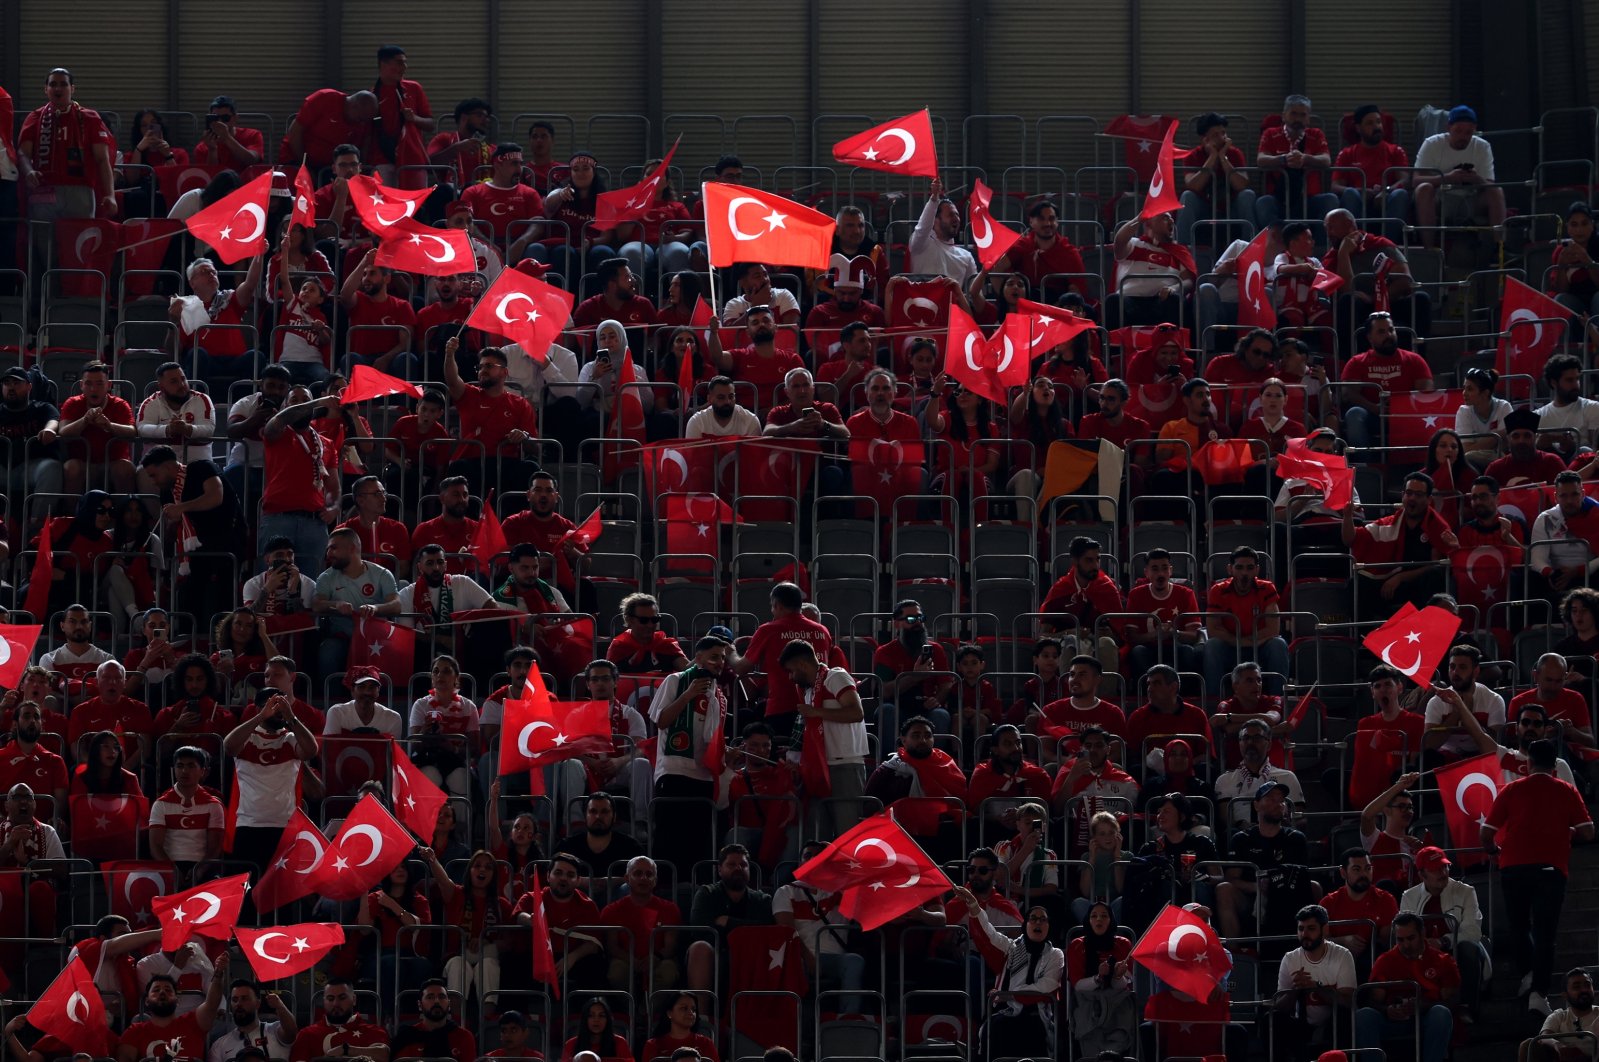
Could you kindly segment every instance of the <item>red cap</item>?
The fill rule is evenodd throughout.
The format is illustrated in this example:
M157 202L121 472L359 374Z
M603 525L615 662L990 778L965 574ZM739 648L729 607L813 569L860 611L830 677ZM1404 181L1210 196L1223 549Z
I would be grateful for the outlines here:
M1422 871L1435 870L1441 867L1447 868L1453 865L1442 848L1435 846L1426 846L1419 850L1414 857L1414 861L1417 868Z
M352 689L361 683L368 681L381 684L382 677L378 668L371 666L358 666L350 668L347 678L347 683Z
M524 259L514 265L514 269L535 279L542 279L552 266L546 263L541 263L533 259Z

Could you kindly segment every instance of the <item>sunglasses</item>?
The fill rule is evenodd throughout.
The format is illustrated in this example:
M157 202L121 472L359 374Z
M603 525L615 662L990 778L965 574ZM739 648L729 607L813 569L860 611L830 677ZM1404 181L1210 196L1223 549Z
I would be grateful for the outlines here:
M636 615L630 618L632 621L648 625L657 625L660 621L659 615L641 616Z

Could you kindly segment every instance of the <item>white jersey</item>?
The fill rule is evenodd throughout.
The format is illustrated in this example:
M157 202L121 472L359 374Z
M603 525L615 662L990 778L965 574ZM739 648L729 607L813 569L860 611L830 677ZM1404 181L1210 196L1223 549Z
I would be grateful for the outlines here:
M168 424L180 420L194 428L187 445L173 445L181 462L187 462L212 458L211 441L215 432L215 410L210 397L196 390L191 390L186 400L176 407L172 406L161 391L152 394L140 405L136 419L139 438L148 443L171 443L166 433Z

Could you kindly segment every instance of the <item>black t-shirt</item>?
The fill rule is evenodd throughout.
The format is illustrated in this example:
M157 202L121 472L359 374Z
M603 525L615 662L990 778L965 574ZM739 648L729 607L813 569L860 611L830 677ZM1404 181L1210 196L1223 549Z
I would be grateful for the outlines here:
M179 502L191 501L204 495L209 480L217 479L223 484L223 503L206 511L195 511L188 514L189 523L203 550L236 551L242 544L243 525L238 501L231 485L223 478L216 464L210 460L202 459L189 462L186 466L185 479L181 498L173 499Z
M21 409L14 409L0 402L0 438L10 447L11 463L15 466L23 460L25 444L43 430L50 421L59 420L60 414L56 406L47 402L29 400ZM60 446L57 442L44 447L35 441L27 451L27 456L32 459L61 458ZM0 447L0 456L4 455L4 449Z
M564 853L574 856L590 868L592 876L607 876L612 865L619 862L624 863L637 856L647 854L642 845L629 835L613 829L606 849L600 853L592 852L588 843L586 831L578 831L562 839L552 854Z
M1307 839L1301 831L1285 826L1272 838L1263 838L1257 825L1234 834L1228 856L1229 860L1251 863L1262 870L1289 865L1305 866L1309 864ZM1244 873L1245 880L1254 881L1254 873L1246 869Z

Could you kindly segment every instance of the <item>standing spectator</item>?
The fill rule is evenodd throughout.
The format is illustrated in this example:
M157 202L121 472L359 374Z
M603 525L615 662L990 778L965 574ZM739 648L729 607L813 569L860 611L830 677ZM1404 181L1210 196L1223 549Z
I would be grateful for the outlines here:
M1312 1042L1328 1047L1336 1046L1338 1013L1351 1004L1357 985L1355 962L1347 949L1327 939L1328 911L1319 905L1308 905L1296 913L1299 948L1288 952L1279 965L1272 1018L1275 1043L1298 1045L1287 1054L1297 1058L1308 1058Z
M1326 190L1326 173L1332 166L1331 152L1324 130L1310 124L1312 103L1308 97L1296 94L1284 99L1281 123L1263 128L1254 165L1268 172L1269 193L1259 198L1256 207L1257 222L1263 229L1286 219L1318 219L1338 205L1337 197Z
M458 102L452 113L455 129L436 132L428 142L429 162L434 166L449 166L453 172L441 180L463 191L471 188L480 181L480 170L490 167L495 148L490 145L488 138L494 114L489 101L470 96Z
M1289 668L1288 647L1281 634L1277 589L1271 582L1259 577L1259 553L1250 546L1238 546L1232 551L1228 579L1213 584L1207 594L1207 631L1209 636L1203 651L1208 693L1213 697L1220 697L1223 676L1242 659L1254 659L1273 677L1269 680L1279 693Z
M913 273L942 275L954 281L963 292L978 272L978 265L971 252L956 243L962 225L960 211L946 196L942 179L934 178L930 184L928 200L911 235L909 243L911 269ZM957 300L964 303L964 297L956 295Z
M110 366L97 360L82 366L78 383L78 392L68 397L61 407L58 434L62 440L80 440L67 445L67 458L63 466L63 488L68 495L80 494L87 485L106 486L119 493L131 493L134 488L134 471L131 459L131 442L138 434L131 406L126 400L110 393Z
M537 437L536 415L528 400L508 389L508 358L499 347L486 347L478 353L477 384L463 382L456 357L461 340L453 336L445 344L444 381L459 418L461 446L457 448L451 470L458 475L465 475L475 488L485 482L484 462L497 478L492 482L526 482L538 466L523 458L523 445Z
M45 223L34 229L34 254L39 262L47 261L53 236L51 223L58 220L116 216L112 162L115 146L113 137L97 113L74 102L75 84L70 70L55 67L47 75L45 84L47 103L26 115L17 138L16 160L28 221Z
M1549 986L1560 916L1565 897L1572 841L1590 842L1594 836L1593 820L1575 787L1555 777L1556 745L1542 738L1530 744L1527 776L1502 787L1480 829L1482 846L1491 854L1497 854L1516 962L1523 975L1520 993L1528 999L1528 1009L1547 1015L1551 1011L1543 993Z
M210 102L207 114L203 117L205 127L193 152L193 161L200 165L220 166L235 170L243 170L262 161L265 156L264 136L260 131L246 126L236 125L237 109L234 99L227 95L218 95Z
M301 159L316 172L332 165L338 146L349 143L362 148L372 140L371 131L378 116L379 106L377 96L369 89L346 94L342 89L329 88L316 91L306 97L288 127L279 152L279 161L296 165Z
M393 270L374 264L375 253L368 253L352 268L341 289L340 298L347 312L350 330L346 338L347 355L344 365L345 372L350 374L355 366L366 365L388 374L410 379L417 378L421 364L414 351L419 348L415 313L409 300L391 292Z
M757 627L744 655L731 657L730 666L735 674L743 676L758 672L765 677L767 693L765 719L777 732L792 728L798 706L804 700L805 687L797 688L788 679L783 661L789 646L796 639L813 646L813 659L825 658L833 644L831 632L822 624L806 618L801 612L805 594L796 583L780 582L773 586L769 596L770 620Z
M385 44L377 49L378 78L372 89L378 99L378 112L372 126L373 160L388 183L407 188L419 188L431 183L430 175L411 168L424 166L429 162L423 139L437 128L426 92L418 82L405 78L408 62L404 49L397 45Z
M798 638L785 643L778 662L799 695L798 715L805 720L806 740L819 734L824 743L829 782L828 802L813 810L813 815L830 824L823 828L823 837L828 840L850 829L865 815L861 799L866 783L865 758L870 754L861 699L854 680L846 669L824 666L818 659L815 643ZM808 723L814 719L820 723L814 730ZM773 675L773 683L785 681ZM769 714L769 723L778 721Z
M714 835L714 793L718 779L712 775L707 756L714 740L727 726L728 700L718 681L726 667L731 647L723 638L708 635L696 641L694 663L682 673L666 676L651 701L650 717L659 730L654 797L678 800L669 814L658 817L651 840L654 851L671 854L671 861L681 869L691 868L702 858L708 857Z
M1383 1041L1399 1039L1409 1042L1420 1009L1421 1062L1442 1062L1449 1054L1455 1019L1451 1007L1461 985L1461 974L1453 959L1429 943L1424 934L1422 919L1413 913L1401 913L1393 919L1393 948L1379 956L1373 964L1370 977L1372 982L1414 982L1416 992L1392 985L1371 989L1356 1016L1356 1045L1362 1049L1379 1049Z
M281 536L293 541L294 557L306 575L316 578L323 569L329 538L329 527L338 514L335 503L340 494L338 457L332 444L317 431L311 420L320 410L338 414L341 409L336 395L312 400L305 388L295 388L288 397L289 404L272 416L263 427L265 480L256 535L266 540Z
M275 689L263 690L258 710L244 709L245 719L225 738L224 749L233 758L236 813L236 825L230 854L235 860L250 864L261 873L275 854L283 829L299 804L298 788L302 763L317 754L317 739L296 714L291 697Z
M1027 910L1023 936L1014 940L993 927L985 912L968 890L956 887L956 898L967 902L969 930L982 934L981 941L1003 958L988 965L997 973L989 1016L980 1034L987 1057L1018 1056L1057 1057L1055 1012L1065 968L1065 955L1050 942L1050 915L1045 907L1034 905Z

